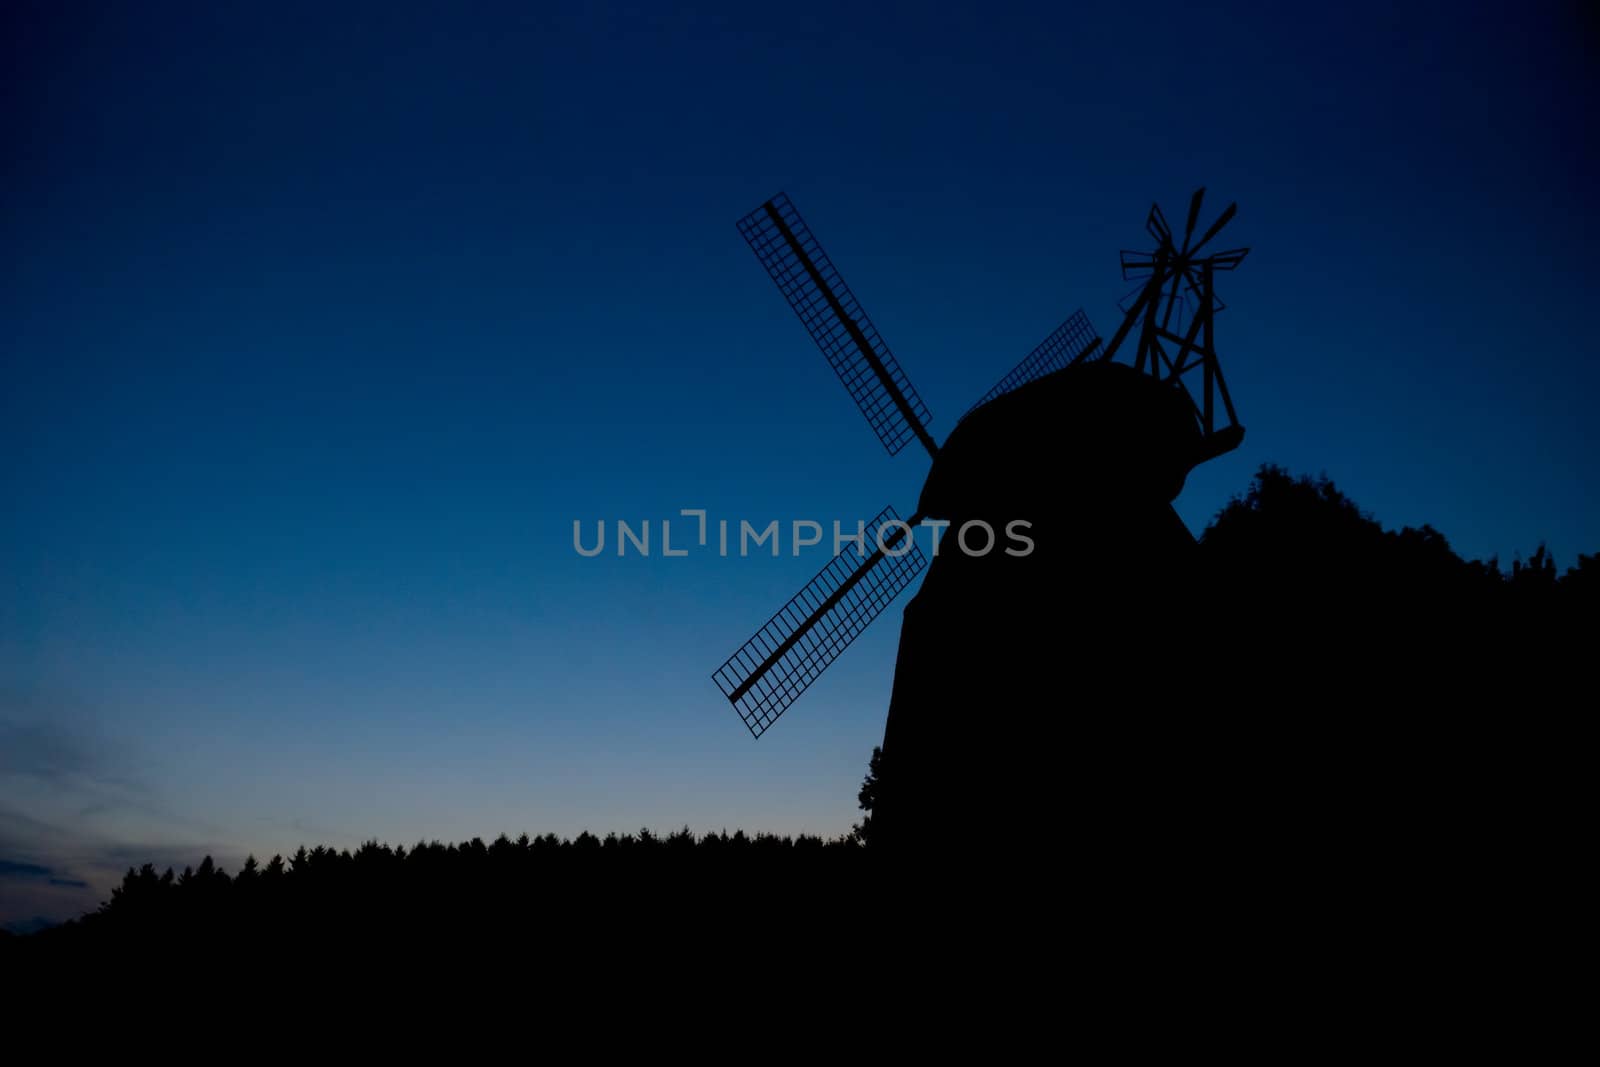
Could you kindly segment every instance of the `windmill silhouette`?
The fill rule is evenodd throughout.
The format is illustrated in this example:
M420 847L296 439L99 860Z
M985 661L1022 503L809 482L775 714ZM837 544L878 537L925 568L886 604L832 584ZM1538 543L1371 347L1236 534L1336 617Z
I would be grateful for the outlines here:
M1099 515L1137 515L1137 520L1111 524L1098 544L1165 555L1174 543L1194 543L1169 506L1192 466L1237 447L1243 436L1214 348L1215 272L1237 268L1248 248L1201 254L1237 212L1233 203L1195 240L1204 188L1192 194L1181 245L1154 203L1145 222L1156 248L1121 254L1123 278L1138 283L1123 300L1124 320L1106 345L1079 309L964 413L941 449L929 432L930 413L884 341L789 199L780 194L741 220L737 226L806 328L890 455L917 440L934 461L914 515L904 523L890 506L864 525L867 545L837 555L712 675L753 736L759 737L929 563L909 534L922 520L1040 520L1047 530L1035 553L1090 544L1066 529L1087 501ZM945 648L931 656L942 663L930 673L917 668L943 640L1014 606L993 591L1010 588L1014 598L1030 594L1056 560L994 560L981 567L942 552L916 601L935 601L930 588L938 577L947 603L923 629L943 636L915 641L908 607L885 751L889 752L902 692L928 688L914 679L955 670ZM1131 365L1110 362L1138 328Z

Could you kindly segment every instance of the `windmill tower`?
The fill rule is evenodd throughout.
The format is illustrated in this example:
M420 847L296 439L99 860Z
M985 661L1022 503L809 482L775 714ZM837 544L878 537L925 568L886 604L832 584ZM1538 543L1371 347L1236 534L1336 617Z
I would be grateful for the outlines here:
M1062 698L1122 677L1161 677L1185 637L1185 566L1196 545L1171 506L1190 468L1236 447L1243 437L1214 345L1216 271L1236 269L1249 249L1203 253L1237 211L1232 204L1196 239L1204 189L1193 193L1181 243L1153 204L1145 225L1155 249L1121 254L1124 279L1138 283L1124 299L1124 318L1108 344L1079 309L964 414L941 447L933 441L928 408L791 202L780 194L740 221L739 228L891 456L916 440L934 460L916 509L904 523L889 506L866 524L865 548L840 553L713 673L714 680L754 736L759 737L929 564L910 533L924 518L950 523L926 582L906 610L884 747L884 766L894 770L874 821L904 840L959 820L956 772L994 782L1016 763L1015 730L983 723L1032 716L1031 734L1047 736ZM1036 545L1027 558L961 552L954 542L963 526L978 519L997 527L1025 519ZM1036 761L1025 773L1036 785L1052 777L1050 768Z

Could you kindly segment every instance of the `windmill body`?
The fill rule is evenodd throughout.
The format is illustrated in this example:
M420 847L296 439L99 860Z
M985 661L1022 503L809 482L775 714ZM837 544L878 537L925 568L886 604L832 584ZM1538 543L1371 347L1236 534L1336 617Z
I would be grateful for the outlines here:
M1106 790L1108 779L1132 773L1123 763L1149 758L1125 711L1166 707L1168 674L1152 667L1143 635L1181 616L1195 582L1195 540L1171 507L1200 440L1180 395L1126 366L1102 361L1059 370L979 409L952 433L931 470L918 510L952 523L918 593L905 609L873 815L873 839L879 845L933 852L937 841L981 829L983 840L1030 836L1060 812ZM1033 549L1026 557L968 554L957 541L962 524L976 519L998 528L1025 517Z
M869 555L840 554L713 674L714 679L755 736L760 736L929 562L905 532L924 518L949 523L922 589L906 609L885 741L875 838L906 850L994 814L984 799L1003 801L1014 825L1018 810L1047 814L1061 808L1063 782L1082 788L1116 778L1121 760L1150 758L1136 742L1139 718L1105 714L1106 701L1165 701L1182 673L1172 639L1194 590L1194 540L1170 506L1194 465L1237 446L1242 436L1213 345L1216 271L1235 268L1248 250L1198 254L1234 214L1232 206L1195 241L1203 189L1193 196L1181 245L1153 205L1146 227L1158 245L1149 253L1123 252L1124 277L1138 282L1116 335L1104 345L1081 311L1073 315L969 410L940 447L928 431L929 413L896 360L790 201L780 195L742 220L739 227L891 455L916 440L934 459L916 509L906 524L888 507L867 524ZM1020 519L1034 548L1022 556L961 531L970 522L999 533ZM1127 341L1132 363L1112 361Z

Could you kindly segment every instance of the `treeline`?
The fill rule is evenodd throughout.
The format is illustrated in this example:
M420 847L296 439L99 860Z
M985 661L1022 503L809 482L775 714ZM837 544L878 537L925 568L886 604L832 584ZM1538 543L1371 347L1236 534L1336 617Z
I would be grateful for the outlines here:
M1504 569L1498 559L1464 560L1431 525L1386 530L1326 478L1297 477L1270 464L1261 468L1247 491L1222 509L1200 538L1204 584L1197 599L1214 624L1204 644L1214 666L1234 677L1241 699L1259 704L1263 696L1304 705L1339 704L1348 716L1382 715L1401 733L1446 713L1464 721L1491 715L1504 721L1558 713L1574 705L1575 687L1592 688L1600 606L1600 554L1581 554L1563 571L1543 545Z
M1445 536L1428 524L1388 531L1326 477L1294 476L1281 467L1269 464L1261 466L1247 490L1222 508L1200 537L1209 569L1236 584L1240 595L1262 592L1267 587L1326 590L1334 586L1378 597L1385 602L1422 593L1473 597L1495 609L1520 606L1555 609L1600 596L1600 554L1579 554L1576 564L1562 572L1542 543L1527 559L1514 559L1506 571L1497 558L1467 561L1454 552ZM1319 606L1337 611L1341 604L1337 597Z
M354 849L303 846L288 858L275 854L263 865L253 855L232 875L207 856L198 867L159 871L150 863L129 871L98 911L21 940L70 946L227 936L266 942L326 935L350 936L397 927L439 935L475 927L485 915L505 933L522 923L553 943L596 937L590 926L608 914L667 913L705 918L743 906L763 910L838 890L860 875L865 851L855 834L832 838L721 831L696 835L688 828L662 836L644 828L636 833L520 836L457 843L421 842L409 848L370 841Z

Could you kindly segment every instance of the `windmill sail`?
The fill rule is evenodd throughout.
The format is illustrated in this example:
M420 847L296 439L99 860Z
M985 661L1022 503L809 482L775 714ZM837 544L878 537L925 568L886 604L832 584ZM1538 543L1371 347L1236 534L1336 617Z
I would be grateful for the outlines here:
M899 519L893 508L886 508L864 526L866 557L851 549L835 557L712 675L753 736L759 737L900 593L926 565L926 559L906 532ZM878 537L888 523L896 524L881 536L888 553L878 548Z
M981 406L1027 383L1090 357L1100 346L1100 339L1081 308L1072 315L970 408L962 415L962 419Z
M864 311L788 198L781 194L738 222L739 230L822 351L888 452L893 455L915 438L932 454L937 450L926 428L931 415Z

